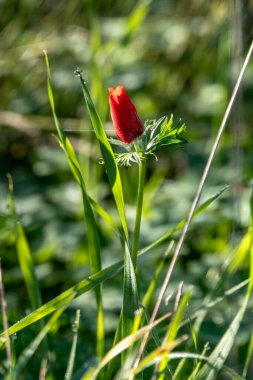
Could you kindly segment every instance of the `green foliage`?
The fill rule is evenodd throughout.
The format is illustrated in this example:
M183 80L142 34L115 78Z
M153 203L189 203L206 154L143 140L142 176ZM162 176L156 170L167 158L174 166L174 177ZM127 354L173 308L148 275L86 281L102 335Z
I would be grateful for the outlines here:
M180 120L174 127L173 122L173 116L171 116L170 119L163 117L157 120L148 120L145 124L145 128L144 132L140 137L136 139L130 144L125 144L118 140L110 139L110 142L128 152L116 154L116 160L119 165L123 166L128 167L135 163L140 165L142 161L149 156L153 156L157 159L156 155L156 151L161 147L168 146L182 146L187 142L182 136L185 130L185 125Z
M243 95L238 97L230 121L231 126L224 135L205 186L205 200L197 210L168 289L168 297L183 279L186 293L191 286L193 290L187 311L180 317L170 343L161 343L161 338L168 335L176 314L162 323L155 322L146 350L137 368L132 368L156 299L173 251L164 256L166 245L173 239L178 240L178 234L183 227L209 150L210 137L216 132L227 102L231 86L228 71L235 80L243 51L247 50L248 42L240 26L250 34L252 11L250 1L242 6L242 2L156 1L144 0L124 2L118 0L74 2L14 1L0 1L1 47L4 52L0 59L1 93L0 110L0 250L7 301L7 313L14 368L10 374L6 360L4 331L1 331L0 360L0 378L24 380L43 379L62 379L66 375L74 380L96 376L102 380L122 379L131 376L145 380L151 379L154 367L166 360L172 380L221 379L252 379L252 325L250 314L252 299L249 295L253 284L252 205L248 183L252 177L252 103L251 62L244 82ZM114 138L108 110L107 87L125 85L143 121L149 117L144 135L128 147ZM87 111L83 109L79 84L73 79L73 67L83 67L88 85L82 82ZM49 51L52 76L48 75L48 98L46 92L45 67L41 52L45 47ZM96 352L96 340L103 342L103 318L105 323L106 355ZM175 123L172 118L160 118L173 112L175 121L181 116L186 122L189 145L185 144L185 127L183 122ZM173 294L168 305L161 304L160 315L171 314L174 298ZM6 173L11 173L15 186L15 200L6 183ZM81 311L78 334L70 328L77 310ZM140 190L140 167L145 164L144 195ZM232 184L227 191L218 191L225 183ZM56 133L61 149L55 143L52 133ZM104 316L98 310L103 298ZM101 298L97 307L95 292ZM172 146L185 149L166 149Z
M126 240L128 240L128 232L125 214L125 210L123 193L121 180L119 172L115 158L113 152L109 143L105 132L100 118L98 114L91 98L85 82L79 69L74 72L80 79L81 84L86 104L98 142L99 142L102 155L107 173L112 190L118 210L121 220L122 225Z

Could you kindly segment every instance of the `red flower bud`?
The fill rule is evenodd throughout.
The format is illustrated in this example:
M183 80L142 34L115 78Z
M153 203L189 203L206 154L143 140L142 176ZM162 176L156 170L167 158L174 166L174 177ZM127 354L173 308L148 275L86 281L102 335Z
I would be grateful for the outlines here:
M138 115L135 107L131 101L125 90L123 86L119 86L115 88L109 88L109 99L111 116L116 133L117 137L126 144L130 144L133 140L143 134L144 130L144 126L141 121Z

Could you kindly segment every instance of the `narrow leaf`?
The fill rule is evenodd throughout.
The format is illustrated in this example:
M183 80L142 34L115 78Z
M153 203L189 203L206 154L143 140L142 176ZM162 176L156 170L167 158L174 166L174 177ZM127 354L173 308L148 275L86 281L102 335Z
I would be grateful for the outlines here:
M182 300L179 305L179 306L169 327L169 329L164 340L163 344L166 345L174 341L176 337L182 321L185 310L192 293L192 290L189 290L184 296ZM165 370L167 366L169 359L168 357L164 357L161 362L158 368L157 367L159 375L158 378L159 380L163 380L165 376Z
M77 342L79 326L80 318L80 312L79 308L76 312L76 318L73 327L73 338L71 350L68 363L67 369L65 375L64 380L71 380L73 371L75 358L76 352Z
M187 339L187 335L182 337L174 340L166 344L159 347L146 356L132 372L134 374L136 374L142 371L148 367L152 365L160 359L164 358L166 356L168 357L169 353L184 340Z
M90 265L92 273L95 273L101 270L101 263L100 244L96 221L90 201L90 198L87 193L85 183L76 154L60 123L56 114L55 110L52 86L51 84L50 69L48 58L45 51L45 56L47 69L48 89L48 93L56 128L61 146L67 158L71 170L81 189L83 201L85 221L87 229ZM103 309L102 302L102 284L96 290L96 298L98 311L97 326L97 352L98 356L103 356L104 336Z
M17 216L15 204L13 194L13 183L11 178L9 175L9 187L10 191L9 200L9 205L10 211L15 222L15 239L16 249L20 266L23 274L26 286L31 302L32 306L34 309L38 308L41 304L41 296L40 292L39 283L37 279L34 265L33 260L28 242L22 225Z
M9 328L9 334L11 335L19 331L53 312L65 304L69 304L72 300L71 295L73 295L73 299L94 288L99 284L114 276L118 273L123 269L124 265L123 261L120 261L95 274L82 281L77 284L53 299L43 306L27 316ZM210 199L202 204L198 209L203 208L203 211L210 204L219 196L218 195L213 197L211 202ZM142 255L148 252L152 247L150 246L142 250L138 255ZM181 229L185 222L183 219L176 227L177 231L180 227ZM238 289L248 284L249 280L247 280L240 284ZM175 230L175 226L174 228L166 234L172 234ZM212 304L203 306L208 308L212 307ZM195 318L201 310L198 310L194 316ZM2 333L0 336L1 337L0 342L4 340ZM216 302L217 303L223 300L219 298ZM207 206L204 206L206 202L209 202ZM221 191L219 194L223 193Z
M99 142L102 155L109 180L115 200L117 206L126 240L128 240L128 232L125 211L123 192L121 180L119 171L112 148L109 142L104 129L103 125L94 105L89 93L88 89L81 73L78 69L75 73L79 76L86 104L92 123L96 135Z
M174 233L184 227L185 223L186 223L186 219L181 220L177 225L164 235L155 241L155 242L144 248L139 252L144 253L152 249L161 244L165 241ZM193 218L195 218L205 210L209 205L213 203L213 201L217 199L228 187L228 185L226 185L219 191L204 202L198 207L194 213Z
M21 354L19 357L15 366L16 375L20 373L26 366L29 361L35 353L40 344L50 330L53 326L56 321L64 311L64 308L62 308L57 311L54 314L44 327L42 329L40 332L35 338L25 349Z
M128 336L132 332L134 317L135 319L135 314L139 306L137 285L134 268L129 250L127 244L125 244L125 249L124 272L124 281L123 298L122 321L122 337Z
M247 293L242 305L226 332L223 336L218 344L213 351L209 357L208 364L205 364L198 374L195 380L212 380L216 379L218 373L222 368L228 356L233 345L234 341L247 307L249 299L249 293Z
M70 288L36 310L16 323L10 327L8 331L9 335L12 335L32 324L55 311L62 307L71 303L74 299L88 291L94 288L108 279L116 275L119 271L123 269L123 261L121 261L95 274L88 277L87 279L83 280L74 286ZM3 343L5 341L4 332L0 336L0 343Z
M151 330L156 326L165 320L170 316L170 313L163 316L154 322L153 324L145 326L141 328L136 332L127 336L116 344L116 345L112 347L104 357L95 370L96 371L91 371L89 372L93 375L89 377L90 379L95 380L102 368L106 366L113 359L121 353L126 350L130 347L132 346L132 344L138 340L147 333L147 331ZM85 375L81 380L85 380L87 375Z

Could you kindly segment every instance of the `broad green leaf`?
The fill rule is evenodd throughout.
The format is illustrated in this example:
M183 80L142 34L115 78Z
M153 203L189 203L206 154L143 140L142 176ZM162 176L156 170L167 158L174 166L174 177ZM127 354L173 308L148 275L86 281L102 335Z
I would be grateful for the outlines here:
M218 344L213 351L209 357L208 363L204 365L198 374L195 380L213 380L217 378L217 375L222 368L230 352L244 315L248 304L250 294L248 291L242 305L230 325L226 332L223 336Z
M155 242L144 248L139 252L144 253L152 249L166 241L171 235L182 228L183 228L186 223L186 219L184 219L181 221L173 228L167 233L155 241ZM193 219L197 217L200 214L215 200L229 187L226 185L219 191L204 202L198 207L194 213L193 218Z
M85 100L86 104L90 117L96 136L99 142L102 155L109 180L120 217L122 225L126 240L128 240L128 232L126 218L125 213L125 209L123 193L122 185L119 171L112 148L109 142L104 129L100 118L96 110L92 100L85 82L80 71L78 69L75 73L79 76Z

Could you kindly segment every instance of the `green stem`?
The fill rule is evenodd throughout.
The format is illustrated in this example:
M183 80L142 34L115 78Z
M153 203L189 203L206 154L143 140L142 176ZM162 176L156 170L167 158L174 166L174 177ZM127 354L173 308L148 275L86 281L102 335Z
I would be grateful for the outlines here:
M140 229L142 213L143 199L144 185L146 170L146 159L145 156L142 162L141 162L139 166L138 185L137 203L136 208L136 217L135 222L134 233L132 251L132 260L134 268L136 271L137 260L137 256L139 243Z

